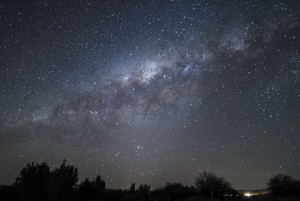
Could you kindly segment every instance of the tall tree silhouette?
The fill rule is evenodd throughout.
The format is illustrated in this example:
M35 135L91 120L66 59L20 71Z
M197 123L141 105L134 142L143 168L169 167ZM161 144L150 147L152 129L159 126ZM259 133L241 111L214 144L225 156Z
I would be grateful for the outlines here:
M148 199L148 198L150 191L150 185L144 184L140 184L138 191L140 193L144 196L147 201Z
M47 191L47 180L49 177L50 173L49 166L45 163L40 163L42 164L31 162L33 163L28 163L26 167L22 169L19 175L16 179L13 185L13 186L16 190L16 194L17 198L18 199L26 201L36 201L43 200L48 201L49 199Z
M97 196L98 198L102 198L104 195L106 190L105 187L105 181L102 180L100 175L99 174L93 182L96 188L97 192Z
M134 195L135 193L135 183L131 183L129 191L131 195Z
M50 201L64 201L73 200L73 199L75 192L75 187L78 180L78 169L71 165L66 165L66 158L61 165L60 168L56 168L52 171L51 172L49 179L47 183L48 190Z

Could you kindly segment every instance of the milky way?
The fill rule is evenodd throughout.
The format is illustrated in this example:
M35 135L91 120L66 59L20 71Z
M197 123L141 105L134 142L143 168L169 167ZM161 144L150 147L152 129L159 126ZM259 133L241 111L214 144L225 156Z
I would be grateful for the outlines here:
M1 37L0 46L0 83L1 89L0 106L0 183L11 184L27 162L47 162L51 168L58 166L64 159L78 167L80 179L93 178L100 174L109 188L128 188L132 182L150 184L153 189L169 182L180 182L186 185L192 185L198 173L204 170L223 176L237 189L263 189L273 174L284 173L299 179L300 157L300 87L299 80L300 58L299 46L300 42L300 5L298 1L240 1L236 2L222 1L70 1L56 2L38 1L0 2Z

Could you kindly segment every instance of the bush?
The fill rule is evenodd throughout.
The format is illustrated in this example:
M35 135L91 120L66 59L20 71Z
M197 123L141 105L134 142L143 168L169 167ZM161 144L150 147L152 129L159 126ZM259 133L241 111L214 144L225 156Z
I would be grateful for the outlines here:
M223 194L231 192L231 184L224 179L223 177L219 177L217 176L213 173L204 171L197 176L195 180L195 185L198 192L202 197L206 199L211 198L219 198L223 196Z
M299 197L300 195L300 181L298 180L293 179L292 177L284 174L277 174L272 177L268 183L268 188L273 196L284 197Z
M76 182L78 181L78 171L74 166L66 165L66 161L65 159L60 168L56 168L50 172L49 167L46 163L29 163L26 167L22 169L19 175L14 182L13 187L15 191L15 195L17 200L27 201L41 201L39 200L48 201L72 200L76 192L75 191Z

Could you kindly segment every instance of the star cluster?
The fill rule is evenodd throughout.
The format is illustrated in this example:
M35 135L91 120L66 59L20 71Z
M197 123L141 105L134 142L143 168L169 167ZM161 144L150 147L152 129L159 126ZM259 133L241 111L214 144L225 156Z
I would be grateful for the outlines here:
M299 46L300 42L300 5L298 1L176 1L67 1L56 2L44 1L17 1L0 3L1 38L0 45L0 84L1 88L0 107L0 182L10 185L28 161L46 162L52 167L58 166L64 158L79 168L79 179L101 175L110 188L128 188L132 182L150 184L153 188L161 186L168 182L181 182L190 186L199 172L205 170L214 172L225 177L237 189L251 189L264 188L273 174L285 173L299 178L300 156L300 85L299 80L300 58Z

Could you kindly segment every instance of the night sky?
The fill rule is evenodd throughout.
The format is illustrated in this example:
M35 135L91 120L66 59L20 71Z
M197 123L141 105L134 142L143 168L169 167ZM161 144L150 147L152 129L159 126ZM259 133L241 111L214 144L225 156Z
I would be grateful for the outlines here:
M0 183L10 185L27 162L46 162L51 168L58 167L65 158L79 169L79 179L95 178L99 173L109 188L128 188L132 182L150 184L152 190L169 182L180 182L185 185L192 185L196 176L202 171L211 171L231 182L234 189L257 189L266 188L266 184L274 174L285 173L296 179L300 178L300 1L199 1L195 0L127 1L120 0L108 1L76 1L72 0L56 1L1 1L0 6Z

